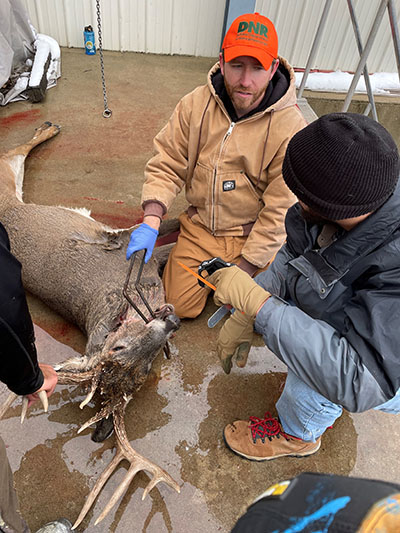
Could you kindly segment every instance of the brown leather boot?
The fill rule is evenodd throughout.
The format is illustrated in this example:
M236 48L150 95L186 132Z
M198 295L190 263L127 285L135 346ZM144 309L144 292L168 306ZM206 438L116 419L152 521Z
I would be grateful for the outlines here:
M317 452L321 444L321 437L315 442L306 442L299 438L286 434L277 419L273 417L267 412L263 420L257 417L250 417L249 421L240 420L226 426L224 430L224 437L226 445L234 452L248 459L258 461L271 460L280 457L289 456L300 457L307 456Z

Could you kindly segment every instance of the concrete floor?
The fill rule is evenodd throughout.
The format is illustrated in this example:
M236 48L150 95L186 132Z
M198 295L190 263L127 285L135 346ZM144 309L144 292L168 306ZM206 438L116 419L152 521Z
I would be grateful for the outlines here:
M215 308L211 300L201 317L184 323L172 342L173 359L157 358L146 383L127 408L126 425L132 446L168 471L181 485L180 496L164 485L158 485L142 503L141 498L148 477L140 472L124 496L102 523L94 527L94 522L124 474L124 464L112 477L78 531L96 532L171 533L229 532L248 504L271 484L304 471L315 471L399 481L398 444L400 432L399 418L374 411L357 415L344 414L324 436L321 449L316 455L304 459L286 458L260 464L241 459L225 447L222 438L222 427L236 419L272 412L285 378L285 367L258 341L252 349L247 367L225 375L217 362L215 343L218 328L208 330L206 321ZM63 49L62 54L62 77L41 104L18 102L0 109L0 152L29 140L34 128L47 119L63 126L60 135L35 149L27 160L25 176L25 202L90 208L94 217L114 227L129 227L141 218L139 204L144 165L152 153L152 139L168 118L179 98L204 80L212 59L135 54L105 53L105 68L111 119L104 119L98 56L86 56L83 51ZM78 390L60 385L52 396L48 416L35 406L24 425L19 424L20 405L14 405L0 424L0 432L6 443L23 514L33 531L45 522L63 516L75 521L91 487L113 455L113 437L101 444L91 442L89 429L77 436L78 427L91 416L95 406L91 403L82 412L78 406L84 395ZM29 303L36 327L38 349L41 360L52 362L63 360L74 352L83 353L86 339L77 329L30 296ZM170 214L176 216L186 203L180 196ZM2 387L0 401L8 394Z

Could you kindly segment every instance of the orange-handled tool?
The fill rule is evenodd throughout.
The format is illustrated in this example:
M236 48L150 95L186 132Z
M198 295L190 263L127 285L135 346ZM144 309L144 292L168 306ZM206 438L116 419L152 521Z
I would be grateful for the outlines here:
M200 265L197 273L193 270L179 261L177 263L195 277L199 280L199 284L203 287L206 285L210 288L215 291L216 287L199 274L205 270L210 274L214 272L220 268L234 266L234 264L225 262L220 257L216 257L209 260L203 261ZM236 310L230 305L223 305L209 318L208 323L208 327L212 328L229 312L233 313Z
M186 270L203 283L207 285L210 288L215 291L216 289L216 287L201 276L193 270L181 262L179 261L177 261L178 264Z

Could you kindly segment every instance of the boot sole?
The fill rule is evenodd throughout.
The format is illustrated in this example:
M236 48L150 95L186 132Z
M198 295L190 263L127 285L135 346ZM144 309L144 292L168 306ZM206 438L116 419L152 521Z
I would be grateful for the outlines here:
M226 445L232 452L241 457L243 457L251 461L261 462L268 461L283 457L291 457L300 458L309 456L317 452L320 448L321 444L321 439L319 442L317 447L311 451L303 453L295 454L283 454L277 455L270 457L260 457L250 456L238 451L231 448L227 442L224 433L223 435L223 439Z

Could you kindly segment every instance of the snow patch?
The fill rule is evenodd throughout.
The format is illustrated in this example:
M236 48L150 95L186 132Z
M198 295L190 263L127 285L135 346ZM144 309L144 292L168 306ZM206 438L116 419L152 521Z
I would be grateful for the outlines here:
M354 75L347 72L337 71L333 72L312 72L308 75L305 89L316 91L335 92L348 92ZM400 93L400 85L398 73L375 73L369 76L373 93L376 94L386 95L394 93ZM361 76L356 88L356 92L367 93L364 76ZM296 82L296 87L299 87L304 74L303 72L295 72Z

